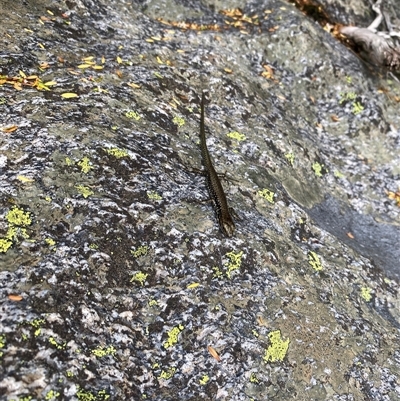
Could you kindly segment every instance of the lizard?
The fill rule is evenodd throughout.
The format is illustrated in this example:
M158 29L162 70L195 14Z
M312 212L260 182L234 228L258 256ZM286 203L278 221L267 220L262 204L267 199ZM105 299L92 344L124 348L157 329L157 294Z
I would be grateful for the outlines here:
M205 93L202 91L201 106L200 131L200 144L203 166L204 166L207 183L207 187L211 198L214 204L219 225L221 230L226 236L231 237L233 234L235 229L235 225L232 217L233 211L228 205L225 193L217 173L214 167L206 144L205 127L205 114L204 110L205 106Z

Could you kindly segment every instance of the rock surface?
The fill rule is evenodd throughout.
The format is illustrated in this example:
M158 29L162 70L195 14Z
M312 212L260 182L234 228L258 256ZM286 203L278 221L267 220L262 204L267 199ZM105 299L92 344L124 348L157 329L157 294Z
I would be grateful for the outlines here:
M3 0L0 103L0 203L0 398L10 400L395 400L400 398L400 309L398 281L400 277L400 210L394 197L400 186L400 148L399 85L383 72L372 68L292 5L280 0L239 2L138 1L44 0L19 4ZM217 170L228 175L223 184L230 204L239 216L235 237L226 238L220 233L206 191L204 177L193 170L201 166L198 144L200 91L208 89L207 122L208 145ZM331 1L327 10L343 23L369 9L367 0L349 16Z

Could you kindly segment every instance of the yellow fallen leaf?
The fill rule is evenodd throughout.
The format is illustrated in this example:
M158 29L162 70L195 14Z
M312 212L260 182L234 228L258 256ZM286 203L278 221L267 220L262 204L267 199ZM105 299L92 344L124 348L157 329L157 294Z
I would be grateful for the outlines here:
M81 69L85 69L91 67L91 64L89 64L85 63L87 64L82 64L77 66L77 68Z
M127 85L135 89L142 87L141 86L137 84L133 83L128 83Z
M86 62L89 61L93 60L94 58L94 56L89 56L82 59L82 60Z
M91 67L94 69L97 70L101 70L105 67L99 65L95 65Z
M78 94L74 93L65 93L61 94L61 97L65 98L65 99L78 97Z
M20 175L19 176L18 174L17 179L20 181L24 183L33 182L34 182L34 179L24 176Z
M48 86L52 86L57 84L57 82L55 81L47 81L49 82L45 82L44 85Z

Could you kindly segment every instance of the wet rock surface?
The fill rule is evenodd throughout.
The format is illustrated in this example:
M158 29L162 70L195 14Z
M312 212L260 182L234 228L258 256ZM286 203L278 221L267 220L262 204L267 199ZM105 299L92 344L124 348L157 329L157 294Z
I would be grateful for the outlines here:
M194 2L177 1L117 2L88 1L29 1L25 4L3 1L2 15L8 18L0 27L4 44L0 56L0 176L2 181L0 203L0 398L6 400L139 400L266 400L394 400L400 398L399 305L400 208L390 196L400 188L399 86L391 77L364 62L289 3L281 1L225 2ZM226 239L220 232L207 195L204 177L194 170L202 166L198 144L200 91L208 89L207 142L217 171L227 176L223 183L229 202L239 216L235 236ZM344 11L332 1L327 10L342 15ZM240 6L242 11L226 11Z

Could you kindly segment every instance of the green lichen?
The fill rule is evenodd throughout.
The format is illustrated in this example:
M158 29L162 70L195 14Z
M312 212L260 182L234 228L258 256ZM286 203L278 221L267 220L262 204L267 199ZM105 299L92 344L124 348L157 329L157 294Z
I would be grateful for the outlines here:
M4 253L12 246L12 242L6 239L0 239L0 253Z
M334 176L338 178L343 178L345 177L344 174L337 170L334 171Z
M95 250L99 248L97 244L91 243L90 245L89 243L89 248Z
M162 198L157 192L153 191L148 191L147 194L148 198L154 200L162 200Z
M45 323L45 320L43 319L35 319L32 321L28 323L33 327L37 328L41 325Z
M181 126L185 125L185 120L181 117L175 116L173 119L173 123L179 127L183 127Z
M137 272L137 273L133 275L130 281L131 282L137 281L138 282L143 286L149 274L141 272Z
M208 375L203 375L203 376L199 381L200 385L204 385L203 386L207 384L209 382L210 378Z
M152 307L158 306L158 301L154 299L151 299L148 303L149 306Z
M4 348L6 343L6 339L5 335L0 335L0 349ZM0 357L4 356L3 355L3 353L1 350L0 352Z
M106 152L111 155L117 158L121 158L129 156L127 151L122 149L116 148L113 148L109 149L105 149Z
M72 166L74 164L73 160L72 160L68 157L66 157L65 160L65 162L67 166Z
M159 376L157 377L160 379L168 380L173 377L176 371L176 368L172 367L166 370L163 370Z
M238 141L243 141L247 138L246 137L245 135L240 133L236 131L233 131L229 133L226 135L230 138L234 139Z
M73 377L74 376L73 372L69 371L66 371L66 376L69 377Z
M249 381L254 384L258 384L259 382L259 380L254 372L252 372L250 377Z
M311 251L308 254L308 260L309 264L313 267L313 269L317 271L321 271L323 268L322 264L319 257L315 252Z
M89 196L94 195L94 192L89 188L82 185L76 185L75 188L81 193L84 198L88 198Z
M262 189L264 190L260 190L256 193L260 196L264 198L269 202L273 204L274 202L274 192L267 189Z
M176 326L173 328L168 332L167 331L168 339L164 342L163 346L167 349L171 347L177 343L178 341L178 336L180 333L184 328L184 326L180 324L181 325Z
M115 346L111 345L107 347L102 347L100 346L95 349L91 351L95 356L100 358L105 356L109 355L113 356L116 352Z
M55 245L56 243L56 241L51 238L46 238L45 240L46 244L50 246L51 247Z
M60 393L53 390L51 390L46 394L45 399L46 400L51 400L56 398L60 396Z
M349 84L353 83L352 82L352 77L350 76L346 76L346 82Z
M76 394L78 398L79 401L97 401L97 397L95 395L88 391L82 390L84 389L79 389Z
M136 112L132 110L130 110L126 112L125 115L127 118L134 119L137 121L139 121L141 118L141 116Z
M46 196L44 199L46 200L44 201L51 202L52 200L53 199L49 196Z
M227 256L230 260L231 261L226 264L227 268L227 272L226 274L228 278L231 278L231 272L240 268L242 260L243 251L241 251L237 253L234 253L233 251L228 253L224 256Z
M352 110L353 114L357 115L357 114L361 113L364 109L364 106L359 102L354 102L353 104L353 108Z
M156 72L152 73L154 74L154 76L160 79L163 79L164 78L160 73Z
M356 93L352 92L342 92L344 93L340 93L340 99L339 104L343 104L344 102L349 100L353 100L357 97Z
M89 158L87 157L85 157L76 164L81 168L81 171L86 174L92 169L93 169L93 166L92 166Z
M140 246L134 251L132 250L130 251L132 255L136 258L141 257L139 256L144 256L148 254L149 247L147 246Z
M325 166L317 162L314 162L312 165L312 170L313 168L315 175L318 177L323 177L322 170L324 167Z
M39 328L34 331L34 336L37 337L41 334L41 328Z
M295 158L294 153L290 152L288 154L287 152L284 156L293 167L294 163Z
M66 347L66 343L62 344L59 344L53 337L49 337L48 342L56 348L60 350L65 349Z
M282 340L280 330L276 330L269 333L268 335L270 342L270 346L266 349L264 357L265 362L269 362L282 361L286 355L289 345L289 338L285 341Z
M371 301L372 297L372 289L368 287L362 287L361 290L361 297L367 302Z
M219 267L215 266L212 268L214 272L213 277L214 278L219 278L223 277L224 274Z
M30 212L24 212L24 210L17 207L14 207L7 213L6 218L9 224L12 225L22 227L29 226L32 222L30 216Z

